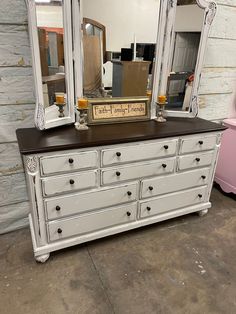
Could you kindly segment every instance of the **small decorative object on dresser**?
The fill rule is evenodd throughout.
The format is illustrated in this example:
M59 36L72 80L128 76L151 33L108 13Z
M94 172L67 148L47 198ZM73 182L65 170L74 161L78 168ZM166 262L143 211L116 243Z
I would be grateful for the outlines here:
M221 132L226 128L211 122L199 119L173 118L169 117L167 123L158 123L151 121L107 125L91 126L88 132L78 133L74 127L70 126L45 132L41 132L33 128L17 130L17 137L24 164L31 207L29 218L35 257L37 261L44 262L49 256L50 252L81 243L139 227L193 212L198 212L203 216L212 205L209 201L220 143Z
M166 120L163 115L165 106L167 103L167 97L164 95L160 95L159 97L158 95L157 110L158 110L157 114L157 118L155 120L158 122L166 122Z

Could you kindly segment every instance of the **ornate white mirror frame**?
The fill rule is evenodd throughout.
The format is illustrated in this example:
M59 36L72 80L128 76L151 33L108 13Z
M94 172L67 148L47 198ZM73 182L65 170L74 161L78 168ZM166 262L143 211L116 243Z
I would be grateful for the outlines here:
M28 11L28 18L30 39L32 55L32 63L34 75L35 87L36 106L35 113L35 124L37 128L41 130L72 123L75 121L74 104L74 88L73 65L72 35L71 4L71 0L62 0L63 16L64 38L64 54L66 86L67 102L66 100L67 109L67 113L65 117L50 119L47 120L45 112L44 100L43 96L42 79L40 57L39 43L38 38L37 23L36 12L35 0L25 0L27 5Z
M162 52L162 57L157 59L154 81L153 98L152 105L159 95L166 95L167 87L167 82L171 66L171 52L173 48L174 36L174 23L176 14L177 0L162 0L159 23L158 39L156 51ZM198 92L206 44L210 28L215 15L217 7L215 2L211 2L206 0L196 0L196 2L200 8L204 10L203 22L195 70L194 79L189 107L189 111L183 111L165 110L165 115L179 117L195 117L198 113ZM156 113L153 105L152 110L152 117L154 118Z

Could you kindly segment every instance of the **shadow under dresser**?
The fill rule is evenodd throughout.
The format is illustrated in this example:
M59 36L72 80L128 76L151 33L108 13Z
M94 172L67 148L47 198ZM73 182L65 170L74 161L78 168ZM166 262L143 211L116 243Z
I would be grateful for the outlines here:
M167 123L159 123L152 121L92 126L86 131L78 132L72 125L40 132L36 128L17 129L17 137L24 164L29 198L31 205L31 211L29 217L35 260L45 262L49 257L50 252L81 243L132 229L193 212L197 212L201 215L206 214L211 205L209 201L220 144L221 133L226 128L221 125L197 118L168 118Z

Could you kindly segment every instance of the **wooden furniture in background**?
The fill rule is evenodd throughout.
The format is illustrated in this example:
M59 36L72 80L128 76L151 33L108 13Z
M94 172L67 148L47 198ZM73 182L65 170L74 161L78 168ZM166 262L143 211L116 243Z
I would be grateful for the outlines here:
M85 35L83 38L84 61L84 78L83 83L84 93L89 92L95 91L100 89L102 85L102 61L101 54L100 39L98 36L90 35Z
M149 71L149 67L152 62L146 61L119 61L113 60L113 69L112 92L112 96L115 97L146 96L147 92L147 88Z
M48 62L48 51L47 38L47 34L45 30L40 28L38 28L38 36L39 42L40 58L41 66L42 76L47 76L49 75Z

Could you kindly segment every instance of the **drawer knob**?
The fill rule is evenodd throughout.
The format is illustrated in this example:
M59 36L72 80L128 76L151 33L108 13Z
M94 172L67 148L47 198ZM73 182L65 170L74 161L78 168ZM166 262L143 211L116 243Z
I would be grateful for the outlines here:
M74 161L73 158L69 158L69 163L72 164L73 164Z
M60 228L57 229L58 234L61 234L62 233L62 229Z
M149 190L152 191L153 190L153 186L149 186Z
M202 194L198 194L198 197L201 198L202 198Z
M119 157L121 156L121 152L116 152L116 156Z
M116 173L116 177L117 175L119 177L121 174L118 170Z
M207 178L205 177L207 176L203 175L200 177L204 180Z
M131 212L127 211L127 213L126 213L128 217L131 216Z
M56 206L56 210L59 211L61 210L61 207L60 206Z
M162 164L162 167L165 168L168 166L166 164Z
M76 182L72 179L70 181L71 186L72 185Z
M199 145L203 145L203 141L201 140L197 143L199 143Z
M133 192L129 191L127 192L128 196L131 196L133 194L131 193Z
M146 211L151 211L151 207L148 206L146 209L148 210Z
M200 158L198 158L194 159L198 162L200 162Z
M170 147L168 145L164 145L164 149L168 150L167 149Z

